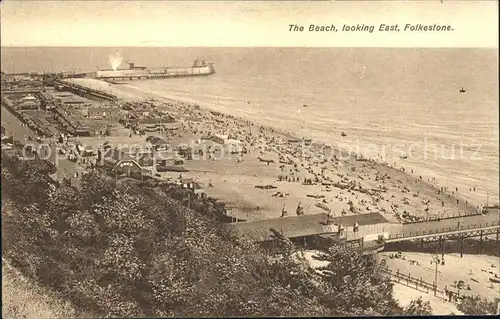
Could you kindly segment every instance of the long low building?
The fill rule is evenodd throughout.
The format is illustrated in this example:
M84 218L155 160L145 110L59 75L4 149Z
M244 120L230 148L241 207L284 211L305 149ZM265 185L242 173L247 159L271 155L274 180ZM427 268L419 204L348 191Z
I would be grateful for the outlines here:
M392 224L379 213L373 213L348 216L333 217L325 213L320 214L284 217L279 218L229 224L228 227L236 232L247 236L258 242L266 242L272 240L272 235L271 228L281 233L286 237L295 241L305 241L314 237L328 238L340 241L348 241L371 242L381 238L387 239L391 230L395 225Z

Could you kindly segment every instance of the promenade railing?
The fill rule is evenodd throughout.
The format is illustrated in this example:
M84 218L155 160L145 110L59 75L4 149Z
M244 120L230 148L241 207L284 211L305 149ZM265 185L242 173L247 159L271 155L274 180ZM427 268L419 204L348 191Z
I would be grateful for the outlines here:
M411 274L406 274L399 272L399 268L396 272L387 267L383 267L382 270L387 273L397 282L405 285L412 288L425 290L427 293L436 291L436 295L437 294L444 296L444 290L440 290L434 283L430 283L423 280L422 277L418 278L411 276Z
M393 281L406 286L410 288L428 293L432 293L436 292L435 296L443 300L452 302L456 304L460 303L460 296L462 299L464 295L460 293L460 288L459 290L451 289L446 286L441 289L434 283L427 282L421 278L413 277L410 272L409 274L402 273L398 270L394 271L390 269L386 266L382 267L382 271L390 275ZM451 298L449 294L452 294Z
M390 234L388 239L406 238L427 235L434 235L447 233L464 230L478 229L490 227L495 226L499 226L500 222L498 221L487 223L483 223L468 225L463 225L452 227L438 228L406 233Z
M425 218L413 221L406 221L402 223L404 224L409 224L422 223L434 221L438 221L448 219L463 218L461 217L476 216L483 215L483 212L473 211L467 211L465 212L459 212L454 214L438 215L432 216L427 219L428 218Z

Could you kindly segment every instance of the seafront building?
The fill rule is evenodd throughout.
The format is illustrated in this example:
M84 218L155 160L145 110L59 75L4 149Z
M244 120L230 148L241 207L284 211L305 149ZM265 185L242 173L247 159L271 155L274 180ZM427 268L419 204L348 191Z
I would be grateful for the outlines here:
M189 172L193 151L190 147L170 147L168 136L174 137L186 122L194 125L204 122L187 120L181 123L162 108L161 102L155 101L129 102L121 101L108 93L91 89L69 82L55 80L45 87L31 86L2 89L2 105L13 115L37 134L39 138L46 137L54 137L53 141L59 140L58 151L64 154L69 153L68 159L79 163L99 165L101 161L109 165L111 175L118 179L126 177L138 179L142 182L144 178L155 179L163 173L180 173L176 185L190 191L194 198L205 195L211 183L202 184L182 176L183 172ZM413 240L440 240L457 236L471 236L477 233L481 235L496 231L495 225L489 220L477 225L471 222L470 228L457 230L442 227L443 223L412 225L390 222L378 212L363 213L350 216L334 216L335 212L329 213L302 213L297 216L285 216L280 218L251 221L233 218L229 209L224 208L219 211L224 213L227 221L240 221L229 226L233 231L247 235L263 245L272 240L272 228L298 244L309 246L323 243L340 242L377 251L386 242ZM121 123L125 140L133 135L144 136L145 146L143 150L120 149L100 139L110 135L109 131L116 123ZM229 134L225 134L223 129L201 132L194 138L200 143L216 144L227 146L237 146L240 155L246 152L245 143ZM81 142L70 144L67 137L84 138L88 141L96 140L103 146L94 148L84 146ZM282 146L286 144L294 145L300 142L311 144L311 139L283 138L276 142ZM350 189L356 185L334 183L323 179L322 186ZM256 158L268 165L277 162L263 155ZM281 165L294 165L293 160L277 159ZM24 78L11 83L30 81L34 83L39 80L31 78ZM213 121L224 126L224 121L215 117ZM310 177L305 185L310 186L314 184ZM434 235L442 230L442 235ZM362 190L370 193L374 190Z
M246 235L258 242L265 244L273 239L271 229L279 232L296 243L303 246L324 246L328 241L333 242L348 242L359 247L373 247L384 240L389 238L389 234L393 225L379 213L371 213L359 215L334 217L326 213L320 213L311 215L289 216L276 219L270 219L230 224L230 228L239 233Z

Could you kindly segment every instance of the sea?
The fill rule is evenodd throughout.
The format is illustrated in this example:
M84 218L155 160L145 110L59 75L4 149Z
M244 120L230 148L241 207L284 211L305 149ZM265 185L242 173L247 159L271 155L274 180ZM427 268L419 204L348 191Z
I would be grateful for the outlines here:
M151 98L166 97L197 103L209 108L288 131L299 136L333 145L410 170L428 180L436 181L452 190L458 188L461 195L478 203L499 202L499 58L497 49L347 48L129 48L50 48L44 47L14 48L2 47L1 62L3 72L86 72L111 67L111 55L122 60L121 68L127 67L126 61L134 62L136 66L158 67L167 66L190 66L195 58L202 58L214 63L216 74L210 76L161 80L133 81L121 85Z

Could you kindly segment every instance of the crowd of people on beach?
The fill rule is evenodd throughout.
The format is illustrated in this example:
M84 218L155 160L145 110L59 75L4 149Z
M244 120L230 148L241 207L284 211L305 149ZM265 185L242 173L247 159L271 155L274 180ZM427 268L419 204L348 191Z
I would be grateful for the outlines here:
M305 186L310 185L322 185L327 192L336 187L346 191L341 197L344 203L357 201L357 204L349 205L348 210L353 206L357 206L356 212L363 213L361 207L366 207L370 200L373 207L365 210L378 209L382 212L387 212L400 222L410 222L426 220L433 216L438 218L453 213L464 212L473 208L467 199L462 201L458 196L460 188L456 187L450 192L446 186L438 186L433 195L427 191L425 197L420 191L422 186L415 182L404 182L392 179L388 171L382 168L374 160L356 155L350 158L339 160L340 155L346 155L341 152L331 152L332 148L321 144L308 142L306 147L303 139L298 139L288 132L256 125L250 121L212 111L205 111L192 105L176 104L177 112L192 120L183 121L183 129L192 133L205 134L224 134L241 141L251 154L268 165L273 164L277 166L276 182L295 183L301 183ZM415 176L416 180L422 181L423 177L412 168L401 167L401 171L406 174ZM406 196L401 199L402 204L395 204L394 199L394 193L396 189L403 193L409 194L413 192L411 197ZM427 181L428 185L438 185L434 178ZM379 205L388 200L392 201L390 205ZM390 198L384 197L383 192L392 194ZM329 151L329 156L325 156L325 148ZM238 158L236 163L241 163L243 158ZM414 200L419 198L421 203L417 204ZM470 191L476 191L476 187L471 187ZM339 200L339 196L335 194L334 199ZM431 205L435 205L431 213ZM442 210L436 209L438 204ZM339 181L338 174L342 176Z
M166 130L159 133L168 141L173 141L187 135L202 137L208 135L226 135L232 139L241 141L243 147L250 157L244 160L243 153L236 157L236 163L240 165L252 165L252 159L264 161L267 166L271 165L276 166L276 182L281 183L297 183L304 186L304 190L309 186L314 186L322 192L332 192L329 199L322 198L319 202L326 204L333 201L345 204L345 209L340 209L344 214L370 212L376 210L401 222L409 222L423 220L433 216L445 215L457 211L465 211L471 207L470 201L458 199L459 188L455 187L450 194L448 188L444 186L437 187L434 193L422 191L420 184L403 178L371 159L356 155L349 157L341 150L336 150L329 146L293 136L290 132L257 125L250 121L217 112L204 110L195 105L177 102L168 102L163 104L167 113L175 114L179 125L175 130ZM423 179L414 169L400 168L401 172L415 176L417 181ZM208 159L215 161L218 157L216 148L206 150ZM428 180L428 187L436 187L437 180ZM468 191L477 192L475 186ZM311 205L307 204L305 210L309 211ZM396 200L401 200L400 205Z

